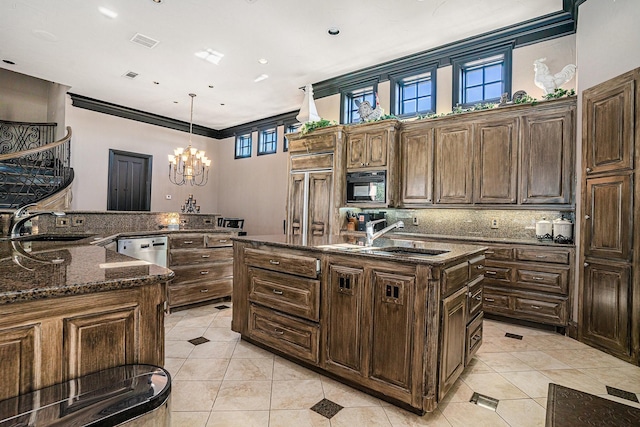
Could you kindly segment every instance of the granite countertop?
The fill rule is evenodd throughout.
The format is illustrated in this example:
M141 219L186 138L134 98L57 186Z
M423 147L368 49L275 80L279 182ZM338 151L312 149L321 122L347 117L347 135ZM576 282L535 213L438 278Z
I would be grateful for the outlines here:
M375 239L373 246L365 247L365 237L353 236L330 236L327 243L319 246L294 244L284 235L267 235L263 236L241 236L233 237L232 240L259 244L264 243L272 246L309 251L353 256L372 257L382 260L418 264L441 265L448 264L469 256L482 253L488 248L480 245L461 244L445 242L432 242L384 237ZM401 252L390 252L391 248Z
M67 241L4 241L0 243L0 304L19 302L129 288L165 281L173 277L174 273L169 269L141 261L95 245L89 245L90 237L73 242Z

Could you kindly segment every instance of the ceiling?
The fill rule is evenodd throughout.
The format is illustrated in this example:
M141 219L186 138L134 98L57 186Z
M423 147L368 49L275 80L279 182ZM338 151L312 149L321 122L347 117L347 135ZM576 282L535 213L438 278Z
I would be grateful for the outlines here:
M69 86L72 93L187 122L190 114L190 93L196 93L193 120L195 124L219 130L299 109L303 99L302 87L381 63L562 10L562 0L210 0L162 0L159 4L151 0L3 0L0 5L0 60L9 60L16 64L0 63L0 67ZM197 57L195 53L208 48L225 54L217 66ZM144 47L129 40L137 33L158 41L154 48ZM117 13L117 18L108 18L98 11L99 6ZM339 28L338 36L328 35L328 28ZM259 82L253 82L262 73L270 77ZM128 72L138 73L133 79L122 76ZM258 63L261 58L268 59L268 64Z

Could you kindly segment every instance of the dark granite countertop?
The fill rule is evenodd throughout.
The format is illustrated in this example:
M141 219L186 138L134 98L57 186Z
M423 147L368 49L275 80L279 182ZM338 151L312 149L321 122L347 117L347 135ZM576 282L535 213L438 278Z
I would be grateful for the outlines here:
M309 251L354 256L372 257L382 260L418 264L441 265L448 264L469 256L482 253L488 248L484 246L443 242L431 242L408 239L391 238L385 237L376 239L371 247L365 247L365 238L357 236L330 236L327 244L318 246L294 244L284 235L266 235L264 236L238 236L231 239L238 241L268 244L272 246Z
M172 278L174 274L171 270L126 256L99 246L89 244L94 238L86 237L76 241L0 241L0 304L19 302L129 288L165 281Z

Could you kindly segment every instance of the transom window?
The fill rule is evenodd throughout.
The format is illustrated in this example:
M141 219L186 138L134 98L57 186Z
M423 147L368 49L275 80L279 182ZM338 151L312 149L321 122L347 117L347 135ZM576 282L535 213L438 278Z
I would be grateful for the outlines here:
M276 128L270 128L259 131L258 155L272 154L276 152L277 146L277 132Z
M242 158L246 158L251 157L252 147L252 136L251 133L236 136L235 153L235 158L237 159Z
M373 86L369 86L364 88L353 90L345 93L343 101L343 115L345 124L352 123L358 123L362 121L358 112L358 103L368 101L373 110L376 106L375 97L374 93L376 88Z
M285 128L284 132L285 132L283 144L283 151L286 152L289 150L289 143L288 139L286 135L289 133L292 133L297 132L302 125L301 123L294 123L287 125L285 123Z
M397 114L405 116L408 115L415 115L421 113L426 113L434 111L432 87L432 73L428 72L422 74L406 77L399 80L396 85L397 95Z
M498 49L456 59L452 62L454 66L454 105L469 107L479 103L492 102L498 102L503 93L511 93L511 47L505 47Z

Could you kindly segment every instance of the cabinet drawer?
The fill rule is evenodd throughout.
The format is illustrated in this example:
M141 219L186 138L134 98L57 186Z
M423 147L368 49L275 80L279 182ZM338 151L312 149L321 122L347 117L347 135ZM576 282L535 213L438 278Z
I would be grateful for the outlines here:
M173 234L169 235L170 241L169 249L183 248L200 248L204 247L204 235L197 233L186 233L184 234Z
M230 296L232 294L233 282L233 278L226 278L209 282L203 283L181 284L173 284L169 286L169 305L172 307L200 302L208 300Z
M296 156L291 156L290 161L291 171L299 170L326 169L333 169L333 153L325 153L323 154L302 155Z
M483 310L490 312L502 312L509 309L510 307L508 294L505 294L495 290L495 289L485 286L483 289Z
M233 276L233 260L229 260L224 262L209 264L204 264L196 266L185 266L171 267L175 275L172 284L182 284L200 282L207 282L224 278L228 278Z
M535 321L539 321L545 323L561 325L566 325L567 321L567 309L566 300L561 298L555 299L549 296L531 295L531 297L525 296L515 296L515 310L522 318Z
M313 257L290 254L280 252L276 253L255 249L245 248L244 253L245 263L248 265L281 272L312 278L316 278L319 272L320 266L319 260Z
M475 354L480 347L482 343L483 339L483 314L481 313L467 325L466 330L466 345L465 362L465 366L468 365L471 359Z
M556 250L530 249L516 249L516 260L530 261L565 264L569 264L569 251L565 250Z
M521 288L549 292L566 295L568 292L568 279L569 267L565 269L559 269L545 268L544 270L538 269L516 268L516 281L515 286Z
M489 264L485 266L484 272L484 276L488 283L492 282L496 282L509 283L511 280L512 272L512 268L509 266L501 264L500 266L495 266Z
M281 273L266 271L249 267L248 272L250 286L249 293L249 300L290 314L306 318L313 321L319 321L319 309L320 281L318 280L304 278Z
M248 336L286 354L317 364L319 360L319 329L318 325L293 318L274 311L251 304L249 311Z
M469 284L468 299L468 305L467 303L468 311L468 319L472 318L482 310L483 298L482 299L483 291L483 285L482 287L483 277L479 277Z
M485 255L471 259L469 262L469 280L472 280L479 276L483 274L485 266Z
M210 249L201 248L203 249L181 250L171 250L169 256L169 267L187 265L194 265L206 263L210 263L216 261L233 260L233 251L232 246L228 248Z
M464 262L448 268L444 270L443 274L442 283L442 297L446 296L452 292L460 289L463 284L468 281L469 275L468 261Z
M334 151L336 138L333 132L332 134L308 136L298 139L291 139L289 142L289 152L294 153L303 152L308 153Z
M487 260L510 260L514 259L513 250L512 248L491 247L485 251L485 256Z
M208 248L227 247L233 246L232 245L231 237L234 235L230 233L217 233L213 234L206 234L204 237L204 246Z

